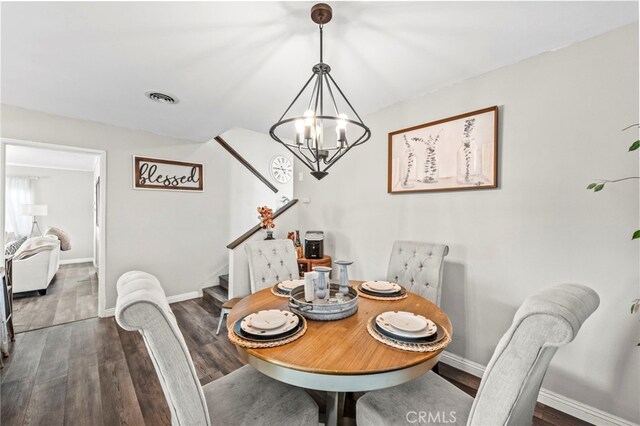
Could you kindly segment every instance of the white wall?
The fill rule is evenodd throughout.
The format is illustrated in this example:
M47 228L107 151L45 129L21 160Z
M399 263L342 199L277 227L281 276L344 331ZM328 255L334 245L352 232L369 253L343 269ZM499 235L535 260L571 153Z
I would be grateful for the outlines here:
M228 204L219 207L226 210L228 214L228 244L258 224L257 206L267 205L275 211L282 205L281 199L284 195L289 199L293 199L293 190L294 178L283 184L273 179L270 173L271 159L277 155L287 157L293 164L293 155L267 134L240 128L232 128L220 135L225 141L278 189L276 194L249 171L245 166L228 154L224 160L228 162L228 172L224 179L225 183L229 185L229 193ZM250 293L248 265L243 243L234 249L228 251L229 267L229 297L245 296ZM298 216L290 210L274 220L276 227L274 231L275 238L286 238L288 231L296 229L290 221ZM261 231L250 237L248 241L264 239L265 233Z
M637 137L637 131L620 132L622 128L638 122L638 26L634 24L554 52L544 54L412 100L393 105L363 119L373 131L371 140L344 157L321 182L306 174L304 181L295 185L296 198L311 197L311 204L298 206L300 222L305 229L318 228L328 232L327 252L337 258L342 257L355 260L350 273L356 279L384 278L393 240L410 239L449 244L451 251L446 261L442 305L453 322L453 341L448 350L471 361L486 365L500 336L507 330L516 309L527 296L543 287L566 282L579 282L593 287L601 297L600 309L588 320L573 343L559 350L542 385L547 389L618 416L640 423L640 350L635 346L639 333L638 319L628 313L631 301L639 296L639 242L630 240L631 233L639 227L639 188L637 180L609 186L597 195L584 189L593 179L638 175L638 153L628 154L627 148ZM494 105L500 105L499 154L499 189L390 195L386 193L388 132Z
M158 276L168 297L198 290L202 287L217 283L217 273L227 265L228 215L219 208L227 203L229 191L227 178L228 155L216 142L198 143L86 121L56 116L11 106L2 105L1 137L104 150L107 155L106 207L106 308L114 308L116 297L116 281L121 274L132 269L145 270ZM133 154L204 163L204 193L165 191L133 190Z
M38 223L42 233L50 226L59 228L67 232L71 238L71 250L61 252L60 260L81 259L93 259L93 226L94 222L93 203L93 172L64 170L47 168L14 166L8 165L6 171L7 175L40 177L31 181L31 185L34 204L46 204L48 208L48 216L38 217Z
M261 174L266 178L279 190L276 194L256 177L243 165L228 153L223 160L227 162L228 172L224 179L225 184L230 186L229 200L227 205L220 208L226 208L229 214L229 242L233 241L258 223L258 214L256 210L258 206L267 205L275 211L281 204L279 200L285 195L288 199L293 199L293 178L283 185L272 178L269 171L271 159L277 155L287 157L293 164L293 155L268 135L240 128L233 128L219 135Z

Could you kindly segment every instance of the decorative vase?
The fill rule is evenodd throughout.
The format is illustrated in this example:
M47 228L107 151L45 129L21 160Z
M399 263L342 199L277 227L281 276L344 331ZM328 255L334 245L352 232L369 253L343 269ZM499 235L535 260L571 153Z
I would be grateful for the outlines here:
M417 175L415 151L413 146L405 136L404 137L405 146L403 153L401 172L401 186L404 188L413 188L416 184L417 179Z
M482 183L482 160L481 149L476 143L475 138L463 138L462 142L457 154L457 181L461 184L478 184Z
M266 232L267 234L267 238L266 236L265 240L274 240L275 238L273 236L273 231L271 230L267 230Z
M328 300L330 297L330 286L329 273L333 270L329 267L318 266L313 268L313 272L314 271L318 273L316 288L316 295L317 299L324 300Z
M340 260L333 262L339 265L340 275L340 281L339 285L340 285L339 293L343 295L347 295L349 291L348 267L348 265L352 265L353 261Z
M318 273L317 277L316 278L316 298L320 300L324 300L326 298L327 292L327 284L325 279L325 275L322 273Z

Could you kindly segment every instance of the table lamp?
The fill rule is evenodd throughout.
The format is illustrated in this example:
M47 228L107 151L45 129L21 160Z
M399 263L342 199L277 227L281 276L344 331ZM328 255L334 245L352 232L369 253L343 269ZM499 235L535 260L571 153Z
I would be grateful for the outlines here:
M37 219L38 216L47 216L48 212L48 205L28 204L23 204L21 207L22 211L22 215L32 216L33 220L31 229L29 237L33 237L34 229L37 228L40 236L43 235L41 231L38 224Z

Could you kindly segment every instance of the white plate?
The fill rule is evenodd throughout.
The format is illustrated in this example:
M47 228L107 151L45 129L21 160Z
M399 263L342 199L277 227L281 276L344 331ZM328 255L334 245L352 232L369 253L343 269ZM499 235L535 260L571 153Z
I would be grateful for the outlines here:
M290 291L294 288L304 284L304 280L287 280L277 284L278 288L285 291Z
M398 330L410 332L417 332L425 329L428 325L428 321L425 317L410 312L400 311L390 311L382 314L386 322L387 322Z
M370 291L382 293L389 293L401 291L401 287L397 284L384 281L367 281L362 284L363 288Z
M285 315L286 311L278 310L272 309L274 310L265 310L252 314L248 316L248 322L251 327L263 330L270 330L278 328L285 324L288 317Z
M242 330L250 334L268 336L280 334L288 331L296 327L299 322L298 316L288 311L272 310L270 311L261 311L257 313L248 315L242 320L241 325ZM285 320L285 322L279 327L266 330L261 328L255 327L252 322L253 316L266 312L273 312L273 311L282 313Z
M392 334L403 337L415 338L428 337L436 333L438 328L434 322L419 315L407 312L395 312L391 311L380 314L376 318L377 325ZM393 325L391 319L397 320L397 317L404 318L409 316L417 318L415 329L421 324L426 324L422 329L415 331L402 330ZM408 320L399 320L403 322Z

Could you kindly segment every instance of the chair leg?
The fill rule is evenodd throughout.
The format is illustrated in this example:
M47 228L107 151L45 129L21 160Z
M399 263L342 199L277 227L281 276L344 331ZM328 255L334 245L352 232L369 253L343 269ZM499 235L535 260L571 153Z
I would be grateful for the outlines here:
M216 333L216 335L218 335L220 331L222 323L223 323L225 315L227 314L226 310L222 308Z

